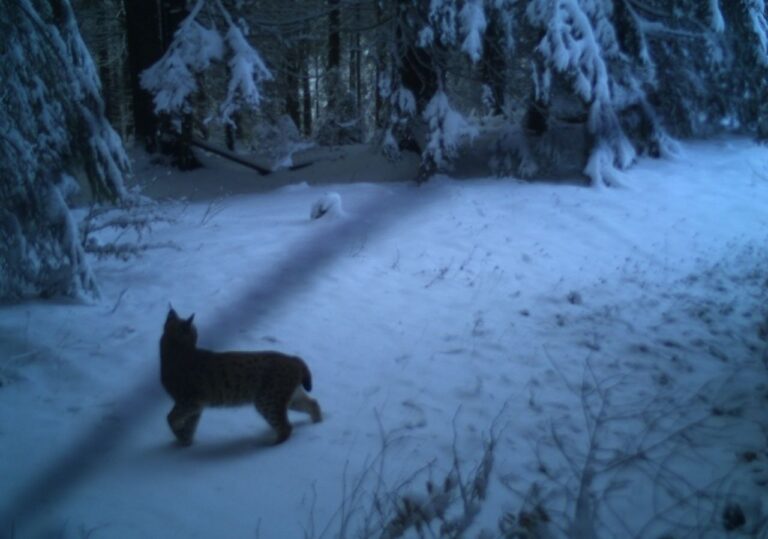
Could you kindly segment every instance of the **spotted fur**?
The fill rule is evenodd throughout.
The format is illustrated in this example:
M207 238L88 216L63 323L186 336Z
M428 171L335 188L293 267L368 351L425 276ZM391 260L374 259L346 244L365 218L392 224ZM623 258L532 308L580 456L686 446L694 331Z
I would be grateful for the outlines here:
M170 428L181 445L191 445L202 411L207 407L254 405L257 410L277 433L277 445L287 440L293 430L287 415L288 409L305 412L311 416L313 422L321 421L321 411L317 402L306 394L312 387L311 373L302 359L272 351L242 352L214 352L197 347L197 331L193 322L194 314L187 319L181 319L172 308L168 314L160 342L161 380L163 386L175 403L167 417Z

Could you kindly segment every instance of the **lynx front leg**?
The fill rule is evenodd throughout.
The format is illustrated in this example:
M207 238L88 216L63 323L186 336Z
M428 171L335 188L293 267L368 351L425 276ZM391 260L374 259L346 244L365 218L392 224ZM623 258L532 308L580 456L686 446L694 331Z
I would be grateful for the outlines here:
M192 444L193 438L200 418L202 413L202 408L197 405L176 403L173 408L167 416L168 424L181 445L188 446Z
M310 415L313 423L317 423L323 420L319 405L317 401L309 397L302 387L300 385L294 392L289 403L289 409L306 413Z

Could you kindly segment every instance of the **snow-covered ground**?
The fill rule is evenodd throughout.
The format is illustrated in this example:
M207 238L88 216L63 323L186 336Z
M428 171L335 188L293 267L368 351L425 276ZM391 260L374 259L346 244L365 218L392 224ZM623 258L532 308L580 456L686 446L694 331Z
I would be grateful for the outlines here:
M174 244L129 261L93 260L102 300L90 305L59 301L0 306L0 537L248 538L356 537L366 526L380 537L397 537L397 526L446 506L444 519L471 526L459 537L511 537L517 525L536 529L536 537L767 537L768 533L768 242L768 150L741 139L684 144L678 160L644 160L625 174L625 188L598 190L576 185L520 182L511 179L435 180L418 188L411 183L365 183L365 175L331 186L290 185L264 192L187 203L161 202L174 222L157 224L149 242ZM274 349L302 356L310 366L325 421L316 425L296 413L294 435L282 446L270 446L274 434L251 407L205 411L193 447L177 447L164 419L172 404L158 384L158 341L170 301L182 316L195 312L202 346L217 349ZM311 221L310 208L329 191L339 194L342 209ZM442 498L446 476L467 486L466 499L473 498L472 478L485 500L467 510L458 487ZM196 181L215 185L225 169L196 172ZM493 455L487 488L480 462ZM313 166L299 172L313 184Z

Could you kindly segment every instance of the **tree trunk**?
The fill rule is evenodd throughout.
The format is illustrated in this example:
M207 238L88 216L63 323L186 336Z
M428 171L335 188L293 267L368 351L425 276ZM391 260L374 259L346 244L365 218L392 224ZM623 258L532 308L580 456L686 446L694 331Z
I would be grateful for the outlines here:
M320 71L320 61L317 55L314 55L313 60L315 64L315 72L316 74L314 84L315 96L314 103L315 113L314 117L319 119L320 109L320 85L319 81L320 79L319 75Z
M493 101L493 106L490 112L494 115L499 115L503 112L506 72L506 58L503 52L503 38L497 15L491 12L483 39L483 54L481 70L481 75L484 83L490 88Z
M374 71L374 120L376 128L381 128L383 125L381 114L382 108L382 102L380 90L381 74L381 64L377 61Z
M400 75L403 86L412 92L415 98L418 112L422 112L428 102L438 89L438 75L435 67L430 49L417 46L418 29L415 21L420 20L425 17L417 17L418 13L414 13L409 9L411 2L404 0L400 0L399 9L399 22L397 32L397 49L401 58L400 67Z
M181 170L191 170L202 166L189 145L193 133L194 123L194 116L190 113L184 113L181 118L181 131L175 139L170 141L170 144L161 144L160 151L172 155L174 165ZM159 0L161 25L162 49L163 53L168 49L180 24L188 14L185 0ZM164 124L170 128L170 122Z
M306 40L301 43L301 77L303 105L302 109L303 114L302 131L305 136L310 136L312 132L312 94L310 90L310 67L309 42Z
M151 94L140 87L140 76L142 72L156 62L162 56L164 49L163 34L161 25L159 0L124 0L124 7L126 15L126 30L128 59L135 139L144 144L147 150L154 151L158 148L157 132L158 128L158 120L154 112L154 106Z
M412 150L424 156L422 151L425 146L425 133L421 116L427 105L437 91L439 78L433 55L434 48L419 47L417 37L420 30L420 21L426 20L428 4L425 0L414 3L407 0L399 0L397 7L397 15L398 21L395 39L395 50L401 85L413 94L416 105L416 113L406 126L398 128L396 135L400 150ZM431 163L422 159L418 181L422 181L430 176L435 170Z
M384 123L382 115L382 111L383 105L380 86L381 82L381 74L385 64L384 60L385 56L384 47L382 43L382 39L376 39L374 79L374 119L376 128L380 128L384 127ZM377 26L381 24L382 18L382 11L380 1L374 0L374 6L376 22Z
M299 77L301 69L301 60L300 45L293 45L287 50L285 61L285 83L286 87L285 100L285 111L295 124L298 129L301 125L300 104L300 82Z
M339 71L341 62L341 42L339 29L340 27L340 11L339 6L340 0L328 0L330 8L329 17L328 52L327 79L327 99L329 111L334 114L338 101L336 93L339 86L339 79L340 75Z
M180 23L187 14L185 0L125 0L127 38L134 117L135 138L139 141L143 142L148 151L159 151L173 156L174 163L181 169L195 168L200 165L186 142L192 133L193 119L188 113L181 120L181 132L172 137L162 136L162 131L172 131L170 118L158 118L154 111L154 105L151 94L139 86L141 73L161 58L169 46Z
M362 114L362 86L361 81L362 57L361 36L358 30L354 35L355 64L354 69L355 73L354 82L355 86L356 108L358 114ZM360 27L361 21L360 5L358 3L355 8L355 18L357 27Z

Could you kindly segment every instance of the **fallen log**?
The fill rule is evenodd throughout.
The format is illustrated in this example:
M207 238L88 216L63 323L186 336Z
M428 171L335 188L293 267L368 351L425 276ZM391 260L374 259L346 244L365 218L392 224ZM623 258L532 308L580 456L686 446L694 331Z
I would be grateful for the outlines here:
M212 145L206 142L196 138L189 138L188 143L192 146L194 146L232 161L257 171L262 176L271 174L273 170L260 165L248 159L229 151ZM302 169L314 163L310 161L287 167L290 171Z

